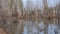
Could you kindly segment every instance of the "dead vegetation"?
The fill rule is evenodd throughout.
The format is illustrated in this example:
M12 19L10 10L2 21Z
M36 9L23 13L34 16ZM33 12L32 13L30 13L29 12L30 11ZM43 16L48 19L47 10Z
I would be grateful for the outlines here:
M44 9L43 9L43 13L41 13L42 12L40 9L36 9L36 10L30 11L30 9L26 10L23 11L22 2L20 1L19 4L18 4L19 6L16 6L15 4L13 4L13 2L14 0L11 0L11 4L9 10L6 9L6 10L3 10L3 8L2 8L3 6L1 5L1 3L0 3L0 27L1 29L0 29L0 34L5 34L6 33L6 34L17 34L18 33L18 34L22 34L23 30L24 27L23 27L23 20L29 20L29 21L34 21L36 25L40 21L43 20L45 25L48 25L50 21L52 23L55 20L60 18L60 10L59 9L60 9L60 7L59 6L60 6L60 4L59 5L57 5L54 7L53 8L48 8L48 6L46 2L48 0L44 1ZM55 9L58 6L59 7L58 10L57 9ZM19 10L20 10L20 13L19 13ZM20 15L20 13L23 13ZM30 6L26 7L27 8ZM16 3L15 1L14 3ZM17 7L19 7L18 9ZM56 12L54 13L54 11ZM59 20L58 22L60 22ZM21 5L20 2L21 2ZM13 6L15 6L13 7ZM57 13L55 14L55 13ZM46 4L46 5L45 5ZM7 7L6 7L7 8ZM25 12L24 12L25 11ZM42 30L41 30L42 31ZM19 32L18 32L19 31Z

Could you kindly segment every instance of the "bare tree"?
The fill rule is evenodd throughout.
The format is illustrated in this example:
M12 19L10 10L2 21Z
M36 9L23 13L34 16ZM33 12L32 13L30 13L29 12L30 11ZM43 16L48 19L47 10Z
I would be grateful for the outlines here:
M43 0L44 7L43 10L43 20L46 26L45 29L45 34L47 34L47 33L48 29L47 31L48 25L48 20L47 22L48 18L48 7L47 0Z

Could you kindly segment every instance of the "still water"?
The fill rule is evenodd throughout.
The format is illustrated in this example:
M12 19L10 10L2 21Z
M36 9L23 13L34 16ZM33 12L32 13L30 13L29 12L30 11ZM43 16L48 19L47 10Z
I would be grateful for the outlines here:
M34 22L30 21L29 22L26 22L26 24L24 25L24 31L23 31L23 34L59 34L60 32L58 32L57 25L54 24L48 24L47 29L45 30L46 26L45 26L43 21L39 22L37 25ZM29 23L29 25L27 25L27 23ZM45 32L46 31L46 32Z

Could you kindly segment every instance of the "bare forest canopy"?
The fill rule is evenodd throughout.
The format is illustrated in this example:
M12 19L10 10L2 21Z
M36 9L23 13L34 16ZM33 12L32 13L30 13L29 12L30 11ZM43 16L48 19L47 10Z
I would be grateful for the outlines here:
M36 21L35 25L36 24L40 21L41 21L42 19L46 26L48 23L48 22L52 22L57 19L57 20L60 19L60 2L54 4L56 4L56 5L52 7L49 7L48 0L42 0L42 4L43 2L42 7L41 9L40 5L40 1L38 0L36 0L36 6L33 1L32 3L32 0L26 0L26 3L24 7L24 4L25 2L21 1L23 0L0 0L0 29L3 29L5 31L4 34L6 31L6 34L22 34L24 26L23 28L23 26L24 22L23 24L24 19L26 21L34 21L35 22ZM58 1L59 1L60 0L58 0ZM52 2L53 2L53 1L52 0ZM20 26L20 27L19 28L19 26ZM18 31L19 31L19 32L18 33Z

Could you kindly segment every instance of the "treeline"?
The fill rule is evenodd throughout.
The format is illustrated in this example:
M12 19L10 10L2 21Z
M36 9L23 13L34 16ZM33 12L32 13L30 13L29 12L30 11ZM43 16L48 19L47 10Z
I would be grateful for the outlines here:
M18 34L22 34L23 31L23 25L20 24L23 24L23 22L21 22L21 20L27 20L27 19L35 21L37 20L38 21L39 18L42 18L44 22L47 22L47 20L51 21L50 20L53 21L53 17L55 19L55 18L60 18L60 3L58 4L55 7L52 7L50 8L48 7L47 0L43 0L43 6L44 6L44 8L42 7L43 9L39 8L39 6L38 5L36 5L34 7L32 7L34 5L31 0L27 0L27 4L26 4L26 7L23 6L23 3L22 0L0 0L0 26L1 28L4 28L5 32L7 32L7 34L17 34L18 33ZM38 0L37 0L37 4L39 3ZM20 28L17 27L20 26ZM20 31L19 33L18 31ZM47 19L47 20L46 20ZM58 21L59 22L59 21ZM20 29L20 30L19 29ZM18 30L18 31L17 30Z

